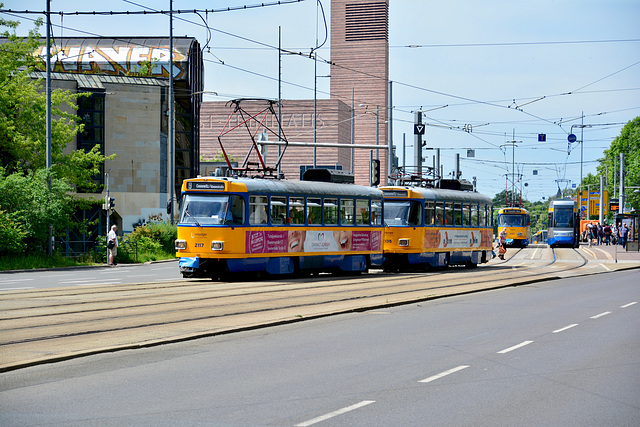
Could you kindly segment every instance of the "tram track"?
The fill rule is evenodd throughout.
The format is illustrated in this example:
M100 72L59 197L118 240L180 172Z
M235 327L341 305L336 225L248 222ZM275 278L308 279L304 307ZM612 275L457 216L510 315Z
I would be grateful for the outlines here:
M476 269L451 268L444 271L393 274L375 273L353 277L319 276L302 281L294 279L256 282L217 282L190 280L171 282L110 285L88 288L65 288L15 291L0 295L0 303L3 309L0 315L0 371L35 363L120 349L141 347L320 317L338 313L353 312L426 300L446 296L533 282L557 277L557 273L579 269L587 263L586 257L574 250L583 259L580 265L566 265L552 273L548 268L559 261L554 251L552 260L541 265L520 268L507 265L522 252L522 248L502 263L482 266ZM35 352L38 357L24 357L25 352Z

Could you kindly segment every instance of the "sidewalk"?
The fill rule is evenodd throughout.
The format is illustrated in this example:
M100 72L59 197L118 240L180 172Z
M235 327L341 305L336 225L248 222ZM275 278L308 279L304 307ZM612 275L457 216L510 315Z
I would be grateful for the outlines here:
M580 244L580 250L582 253L587 255L590 260L599 260L607 262L630 262L628 261L636 262L640 262L640 252L632 251L628 252L619 245L607 245L603 244L599 245L593 245L590 247L585 243Z

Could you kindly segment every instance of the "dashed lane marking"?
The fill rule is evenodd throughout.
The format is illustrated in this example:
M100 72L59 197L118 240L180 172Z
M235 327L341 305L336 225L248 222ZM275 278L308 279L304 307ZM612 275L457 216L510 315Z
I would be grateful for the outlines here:
M460 371L469 367L469 365L461 365L457 367L456 367L435 375L429 377L419 381L419 382L424 383L428 383L446 376L456 372Z

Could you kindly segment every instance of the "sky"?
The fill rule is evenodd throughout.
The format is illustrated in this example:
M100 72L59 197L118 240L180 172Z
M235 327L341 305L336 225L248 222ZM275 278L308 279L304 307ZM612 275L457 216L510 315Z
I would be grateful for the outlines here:
M455 154L460 154L463 179L477 178L479 192L492 196L508 187L514 176L526 199L534 202L556 194L557 190L579 185L581 175L596 174L597 161L626 123L640 114L640 0L537 0L533 2L506 0L450 0L446 1L390 0L389 17L390 78L392 82L393 136L401 165L404 139L408 166L413 163L413 124L416 111L423 111L427 148L439 148L445 176L455 168ZM330 0L304 0L295 2L219 0L199 1L173 0L173 10L215 10L208 13L174 15L174 35L196 37L204 49L205 71L205 101L220 101L238 98L278 98L279 59L281 63L282 99L313 99L315 84L318 99L329 98L330 51L322 11L330 28ZM163 15L119 15L97 16L52 15L53 37L112 36L169 36L169 18ZM115 0L109 2L52 0L51 12L169 10L169 1ZM39 11L47 9L45 0L4 0L4 9ZM4 14L2 18L22 21L17 33L26 34L39 14ZM321 45L316 70L308 52L317 44ZM283 49L301 54L278 55L279 30ZM433 150L423 150L426 166L432 165ZM573 132L579 141L569 145L567 138ZM546 142L538 142L538 134L546 134ZM475 150L475 157L467 157L468 150Z

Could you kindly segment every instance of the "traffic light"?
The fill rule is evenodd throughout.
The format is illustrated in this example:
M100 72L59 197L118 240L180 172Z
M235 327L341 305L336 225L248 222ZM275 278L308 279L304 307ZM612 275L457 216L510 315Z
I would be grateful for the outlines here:
M108 197L108 204L107 202L108 209L114 209L115 207L115 197Z
M376 159L372 159L374 160L371 160L371 177L370 181L372 186L376 186L380 184L380 160Z

